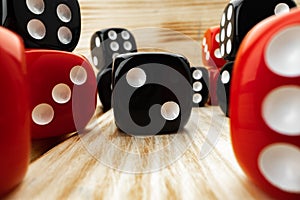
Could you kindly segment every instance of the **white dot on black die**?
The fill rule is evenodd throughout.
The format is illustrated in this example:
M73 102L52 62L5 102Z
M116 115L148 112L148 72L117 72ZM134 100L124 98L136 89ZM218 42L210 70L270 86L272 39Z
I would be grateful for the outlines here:
M224 56L225 54L225 45L223 44L221 44L220 50L221 56Z
M110 45L111 50L114 51L118 51L119 49L119 44L116 42L111 42Z
M121 35L124 40L129 40L130 38L130 33L127 31L123 31L122 30Z
M202 101L202 97L201 94L197 94L199 93L193 95L193 102L197 104L198 104Z
M108 35L109 39L114 40L118 39L117 38L117 34L114 30L110 30L108 33Z
M231 4L228 8L227 13L227 20L231 20L233 13L233 7Z
M283 14L291 12L290 11L290 9L288 5L284 3L280 3L275 7L274 12L275 15L279 15Z
M64 44L69 44L72 40L72 33L70 29L64 26L62 27L60 27L57 34L58 34L58 38L61 43Z
M231 53L232 49L232 43L230 39L227 41L226 48L226 53L229 54Z
M224 26L226 21L226 17L225 13L223 13L221 21L221 26L223 27Z
M93 62L96 67L98 64L98 59L95 55L93 58Z
M137 88L141 87L146 83L147 77L145 71L143 69L136 67L137 68L133 68L127 72L126 79L128 84L132 87Z
M95 43L96 47L100 48L99 47L101 46L101 42L99 37L97 36L95 39Z
M200 80L202 78L203 74L201 70L195 70L193 73L193 78L196 80Z
M230 73L229 72L225 70L222 74L221 79L222 83L224 84L228 84L230 81Z
M132 46L131 42L127 41L125 42L124 42L123 46L125 50L129 51L132 50Z
M193 85L193 90L196 92L200 92L202 90L203 86L201 82L195 82Z
M63 22L67 23L71 21L72 17L72 13L70 9L67 5L63 4L59 4L61 5L58 5L57 9L56 12L57 10L57 15L59 19Z
M230 21L228 25L227 24L227 29L226 33L227 37L230 37L232 33L232 24Z
M161 114L163 118L169 121L171 121L177 119L180 114L180 108L178 104L172 101L168 102L167 102L162 105L161 110Z
M225 29L223 29L225 28L221 29L221 36L220 39L221 37L221 42L224 42L225 38Z
M44 38L46 34L46 28L42 21L41 21L37 19L33 19L29 21L27 25L27 30L31 37L37 40L40 40Z
M26 4L29 10L33 13L37 15L42 14L44 11L45 7L44 0L26 0Z

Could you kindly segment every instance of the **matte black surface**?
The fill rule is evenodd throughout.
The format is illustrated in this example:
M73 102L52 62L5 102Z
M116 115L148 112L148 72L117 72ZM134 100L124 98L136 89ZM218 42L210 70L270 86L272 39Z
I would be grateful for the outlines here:
M23 39L25 43L26 48L54 49L55 50L70 51L74 50L78 43L81 31L81 20L80 9L79 4L77 0L44 0L45 8L43 13L38 15L31 12L28 8L25 0L7 0L8 14L5 20L1 21L1 25L14 31L20 35ZM28 22L33 19L37 19L43 22L46 28L46 34L44 38L40 40L35 39L31 37L27 30L27 26ZM72 17L70 21L66 23L62 21L58 18L56 9L59 4L63 4L67 5L70 9L72 13ZM57 32L59 28L64 26L70 29L72 33L72 41L68 44L64 44L59 41Z
M203 67L193 67L191 68L192 80L192 84L197 83L195 82L200 82L202 85L202 89L199 91L194 91L194 95L196 94L200 94L202 97L202 99L200 103L193 103L193 107L204 107L207 102L209 98L209 74L207 68ZM194 78L193 74L196 70L200 70L202 73L202 77L199 79L198 80Z
M233 47L231 52L227 53L225 49L225 55L222 57L227 60L234 60L239 47L242 41L248 32L257 24L268 17L274 15L274 11L276 6L280 3L285 3L291 8L296 7L296 3L292 0L233 0L225 7L224 13L227 13L228 8L232 5L234 8L233 16L229 21L226 14L226 22L224 26L220 25L220 33L224 29L226 30L230 21L232 24L233 30L231 35L228 37L225 33L226 37L225 41L221 41L221 33L220 36L220 48L222 44L226 45L229 38L233 43Z
M188 62L184 57L172 54L162 53L133 53L118 56L115 61L113 67L113 92L112 107L113 105L116 124L121 130L128 134L136 136L144 136L165 133L176 133L179 129L183 128L189 119L191 113L192 105L191 99L193 94L190 67ZM147 80L145 84L139 88L135 88L129 85L126 79L127 72L134 68L138 68L143 69L147 77ZM160 112L160 107L165 103L170 101L176 102L180 108L180 115L177 119L166 121L162 116ZM153 131L156 128L141 131L144 127L152 123L149 116L149 109L154 105L159 105L152 112L153 116L152 120L164 124L160 130ZM136 128L129 123L128 118L137 126L142 128Z
M221 109L226 116L229 117L230 115L229 111L230 107L230 89L232 77L232 73L234 62L228 62L228 63L224 65L224 66L220 72L220 75L218 79L217 86L217 95L219 104ZM228 83L224 84L222 81L222 74L226 71L228 71L230 75L230 78Z
M91 38L91 43L90 45L92 58L96 57L98 61L98 63L94 63L95 67L100 70L104 68L110 67L111 69L113 62L114 58L114 54L118 55L119 54L137 52L137 48L134 36L126 29L120 28L109 28L111 29L107 29L101 30L93 34ZM109 39L108 33L111 31L115 31L117 34L117 39L113 40ZM119 50L115 51L113 51L110 47L111 42L117 42L119 46ZM126 41L130 42L132 45L132 49L127 51L124 47L124 42L127 42ZM130 39L125 39L121 36L123 31L127 31L130 35ZM100 39L100 43L101 43L100 47L97 47L95 41L97 37Z

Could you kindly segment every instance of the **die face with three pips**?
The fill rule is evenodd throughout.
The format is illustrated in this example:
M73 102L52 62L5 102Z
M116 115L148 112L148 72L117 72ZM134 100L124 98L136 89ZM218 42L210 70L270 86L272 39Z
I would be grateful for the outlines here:
M77 0L21 0L10 0L5 4L1 2L2 10L2 17L1 25L18 33L24 40L26 48L50 49L57 50L70 51L74 50L79 40L81 29L81 17L79 4Z

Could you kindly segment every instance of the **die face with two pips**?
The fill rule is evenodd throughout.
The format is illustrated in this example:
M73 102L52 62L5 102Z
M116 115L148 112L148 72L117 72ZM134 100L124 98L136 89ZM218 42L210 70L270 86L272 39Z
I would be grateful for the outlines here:
M135 53L131 54L126 54L116 57L113 68L113 87L112 104L114 111L115 120L118 127L123 131L128 134L136 136L146 136L170 132L176 133L179 129L183 128L189 119L191 113L193 92L192 87L191 73L188 61L183 57L178 55L165 53Z
M41 138L57 136L82 130L86 125L94 113L96 104L96 79L92 67L84 57L65 52L50 50L31 50L26 52L26 57L30 87L31 104L30 104L32 123L32 138Z
M5 5L2 1L2 9L3 7L1 25L18 33L23 39L27 48L50 49L68 51L72 51L76 46L79 40L81 29L81 20L79 2L76 0L23 0L9 0Z
M234 60L239 47L243 39L246 35L256 24L270 16L275 15L279 15L283 13L289 12L290 9L296 7L296 3L292 0L270 0L266 1L252 0L234 0L229 3L225 9L221 19L220 26L221 30L219 35L220 47L220 52L222 57L227 60Z
M23 40L19 36L8 30L0 27L0 36L1 40L0 49L1 80L0 89L1 93L0 104L1 113L0 118L0 125L1 129L0 136L0 157L1 161L0 170L0 196L9 191L19 183L20 183L26 172L29 163L30 149L30 118L29 99L27 78L26 75L27 71L25 61Z
M300 128L299 124L300 114L300 72L299 68L300 42L300 10L294 10L288 14L267 19L256 26L246 37L240 48L233 71L233 75L231 93L231 106L230 110L231 120L231 135L234 151L238 161L244 170L253 181L270 194L279 199L300 199L300 178L299 174L300 164Z

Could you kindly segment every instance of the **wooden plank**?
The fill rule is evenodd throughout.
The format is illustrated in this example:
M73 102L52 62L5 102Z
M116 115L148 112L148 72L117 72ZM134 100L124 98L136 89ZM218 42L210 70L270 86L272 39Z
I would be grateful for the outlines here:
M114 123L112 110L103 114L100 107L83 134L71 134L62 137L43 140L33 141L32 155L29 170L23 182L11 193L5 198L10 199L156 199L271 199L249 181L236 162L231 146L229 128L229 119L225 118L218 107L207 107L193 110L192 117L185 130L179 134L157 136L150 138L133 138L118 131ZM171 0L79 0L82 10L82 35L78 46L75 52L89 57L90 36L96 31L104 28L117 27L125 27L134 32L140 49L145 50L149 47L155 50L160 49L183 54L191 61L192 65L201 65L200 44L204 31L209 27L218 25L223 10L228 1L220 0L187 0L183 1ZM156 155L157 150L162 153Z

